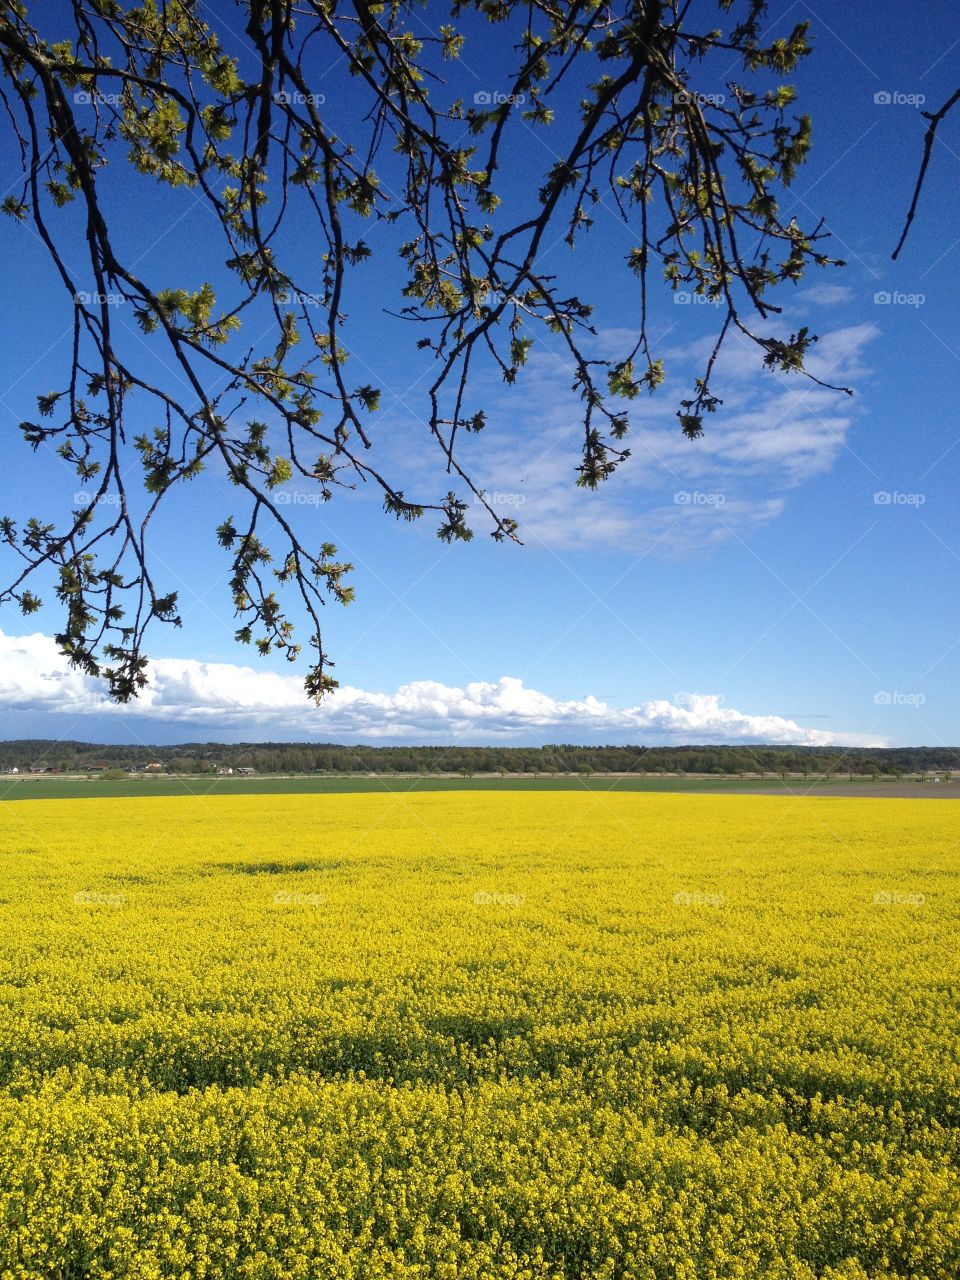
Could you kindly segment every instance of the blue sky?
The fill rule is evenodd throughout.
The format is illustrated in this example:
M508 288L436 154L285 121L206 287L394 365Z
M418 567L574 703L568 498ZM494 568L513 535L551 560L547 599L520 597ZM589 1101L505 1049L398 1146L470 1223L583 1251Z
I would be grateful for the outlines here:
M814 121L814 148L789 197L802 224L823 215L847 269L817 273L782 293L782 328L808 324L822 336L813 370L856 389L853 399L760 371L756 352L732 346L720 371L724 406L699 443L680 438L673 415L710 338L713 308L655 293L653 327L670 374L666 385L633 413L632 456L611 483L591 495L572 486L579 424L566 370L552 351L539 347L515 389L480 374L491 426L464 453L490 493L521 522L522 548L493 543L478 517L474 543L445 548L427 526L397 526L371 494L346 495L319 509L294 488L289 507L303 527L334 541L355 566L356 603L326 610L326 641L346 692L320 713L302 704L290 667L235 645L223 557L211 532L234 500L221 479L183 491L158 529L155 547L162 584L180 591L184 628L154 632L155 688L139 707L113 710L92 683L66 671L48 639L58 624L52 607L26 620L10 609L0 617L6 676L0 680L0 734L165 741L214 737L464 741L827 741L941 745L960 743L957 484L960 442L956 409L960 354L956 301L960 242L960 117L943 125L919 215L900 261L890 260L912 189L924 125L916 98L936 108L960 82L960 42L950 45L955 10L943 0L912 8L906 32L902 5L884 0L869 6L771 5L771 25L779 35L809 18L816 50L792 78ZM4 219L0 229L9 307L0 364L4 511L20 516L50 512L79 488L58 459L24 449L15 426L34 412L34 396L64 380L70 308L32 231ZM355 365L385 390L372 426L376 457L429 493L446 487L421 425L424 366L410 355L416 337L383 317L383 305L397 306L388 256L366 266L348 303ZM214 220L193 200L111 177L119 241L155 283L192 286L211 275ZM603 207L588 238L572 256L560 245L545 260L598 304L596 354L616 354L637 323L636 281L621 266L632 239ZM468 42L463 62L478 91L501 89L502 59ZM551 163L543 138L526 131L510 158L517 175ZM333 75L325 109L345 122L356 104L337 97ZM309 233L293 249L309 279Z

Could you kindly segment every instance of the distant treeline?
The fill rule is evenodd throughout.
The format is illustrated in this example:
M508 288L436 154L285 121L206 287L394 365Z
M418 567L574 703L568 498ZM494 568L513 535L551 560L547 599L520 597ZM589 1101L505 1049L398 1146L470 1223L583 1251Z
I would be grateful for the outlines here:
M895 775L960 767L960 752L952 748L894 748L850 750L838 747L756 746L692 746L674 747L547 745L542 747L394 746L386 747L284 743L226 744L211 743L170 746L111 746L69 741L22 740L0 742L0 768L8 771L15 766L21 771L41 766L59 771L145 768L153 764L176 773L211 773L221 769L253 768L259 773L418 773L584 773L593 772L718 774L789 773L810 775L836 773Z

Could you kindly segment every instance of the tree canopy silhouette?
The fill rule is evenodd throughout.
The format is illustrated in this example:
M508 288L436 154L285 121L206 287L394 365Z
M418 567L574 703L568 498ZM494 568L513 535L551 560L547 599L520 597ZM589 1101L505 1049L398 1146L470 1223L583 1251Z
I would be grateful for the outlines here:
M311 484L325 501L342 486L375 485L388 515L407 521L433 513L443 540L469 539L468 504L480 512L495 540L519 539L518 525L485 496L458 452L459 434L482 432L487 411L477 372L493 368L508 385L517 381L536 341L558 343L582 407L582 454L574 481L595 488L628 456L630 401L659 387L666 374L650 330L654 277L717 303L715 336L701 372L677 406L678 430L695 440L720 404L712 380L719 350L735 331L754 342L769 369L800 373L815 336L806 329L772 335L777 285L799 280L809 265L830 266L822 222L804 227L780 214L783 194L810 150L811 125L784 79L809 51L805 22L775 40L764 35L765 0L630 0L626 3L477 0L367 4L362 0L225 0L218 8L193 0L126 8L114 0L77 0L57 6L0 0L0 97L23 172L1 209L37 232L62 284L72 316L72 354L60 385L38 394L36 419L20 424L29 445L55 447L87 491L70 512L0 522L0 537L22 566L1 596L29 614L40 606L34 582L51 580L64 613L58 644L77 667L105 677L118 701L134 696L146 681L145 633L154 621L179 624L177 593L162 586L150 550L150 522L167 493L214 470L237 487L237 507L216 522L216 536L228 556L238 639L296 660L301 650L290 612L305 611L311 652L305 689L316 698L335 685L320 633L323 603L350 601L349 570L332 543L311 544L279 499L288 484ZM350 304L374 270L383 307L409 322L411 358L430 363L422 397L422 430L444 459L446 492L410 494L373 459L369 427L382 387L350 374ZM615 210L633 241L620 266L636 278L637 322L622 353L607 359L591 344L597 299L577 294L543 260L556 241L587 237L600 202ZM216 281L160 278L129 251L131 201L148 200L157 183L201 204L214 216L209 254ZM178 377L166 382L118 331L112 307L121 300ZM512 68L499 89L477 93L464 61L491 39ZM333 85L350 104L346 127L326 106ZM518 153L515 139L533 134L546 145ZM74 236L83 246L82 270L66 247ZM292 251L308 240L312 269Z

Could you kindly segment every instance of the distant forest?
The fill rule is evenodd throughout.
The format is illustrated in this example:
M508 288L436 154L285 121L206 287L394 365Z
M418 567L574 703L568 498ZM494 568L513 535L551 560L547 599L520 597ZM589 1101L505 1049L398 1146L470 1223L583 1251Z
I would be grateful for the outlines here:
M71 741L23 740L0 742L0 770L40 768L68 772L147 768L152 765L172 773L213 773L222 769L252 768L259 773L419 773L515 774L612 772L641 774L672 773L731 775L770 773L813 775L836 773L866 775L898 775L960 768L960 750L942 747L851 749L836 747L764 746L682 746L675 747L548 745L542 747L386 746L287 743L187 744L172 746L112 746Z

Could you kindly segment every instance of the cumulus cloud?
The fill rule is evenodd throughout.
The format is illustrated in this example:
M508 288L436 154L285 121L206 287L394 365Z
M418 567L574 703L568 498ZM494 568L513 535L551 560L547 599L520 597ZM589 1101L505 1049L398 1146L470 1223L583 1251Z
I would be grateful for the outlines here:
M752 714L725 706L721 695L696 693L648 701L629 708L616 708L597 698L559 699L529 687L512 675L455 688L435 681L417 681L385 693L344 686L317 707L305 701L301 679L231 664L159 657L151 663L148 687L135 707L120 708L108 701L99 682L69 667L52 638L39 633L14 638L0 633L0 710L85 717L125 717L149 741L150 724L167 723L196 726L214 738L223 733L242 731L252 738L429 742L508 742L512 740L618 741L644 743L782 743L814 745L884 745L873 736L807 729L778 714Z

